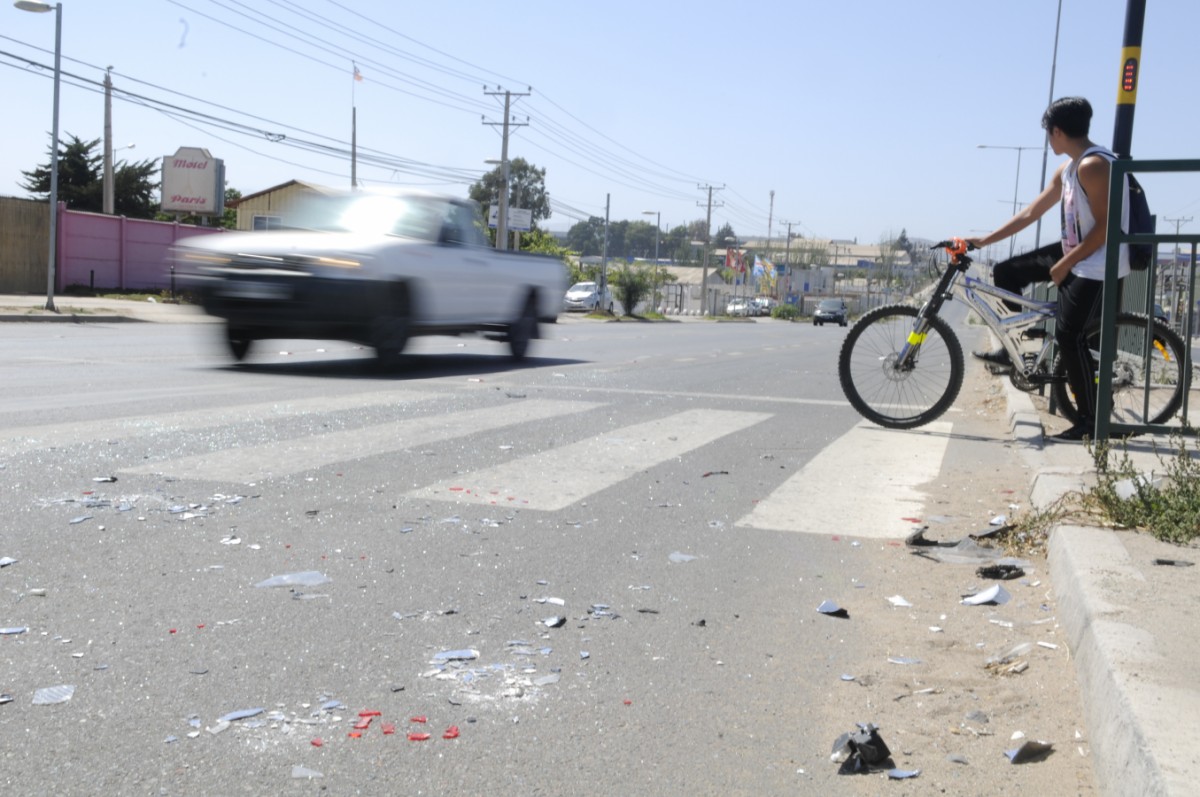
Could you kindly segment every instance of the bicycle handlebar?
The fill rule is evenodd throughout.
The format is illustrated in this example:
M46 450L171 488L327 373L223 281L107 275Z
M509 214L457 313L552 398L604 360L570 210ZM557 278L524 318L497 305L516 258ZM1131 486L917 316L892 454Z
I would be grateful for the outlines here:
M952 263L958 264L964 262L970 262L970 259L966 257L966 252L975 250L977 247L973 244L961 238L956 237L951 239L939 242L930 247L932 249L944 249L949 255Z

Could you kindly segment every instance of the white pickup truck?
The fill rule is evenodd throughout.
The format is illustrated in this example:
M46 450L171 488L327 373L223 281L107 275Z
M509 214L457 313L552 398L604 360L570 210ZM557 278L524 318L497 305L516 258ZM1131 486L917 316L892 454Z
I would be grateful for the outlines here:
M495 250L488 245L477 204L467 199L422 193L378 194L357 192L314 198L310 205L285 219L286 229L190 238L173 251L177 273L197 293L206 313L225 320L225 336L234 359L244 358L255 341L270 338L341 339L370 345L383 365L394 365L410 336L481 332L508 343L514 359L524 359L531 340L539 336L539 323L556 321L567 281L566 267L553 257Z

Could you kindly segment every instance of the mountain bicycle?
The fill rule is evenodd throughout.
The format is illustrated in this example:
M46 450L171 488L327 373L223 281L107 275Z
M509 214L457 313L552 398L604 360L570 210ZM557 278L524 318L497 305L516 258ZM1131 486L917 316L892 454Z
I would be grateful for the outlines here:
M843 392L850 403L864 418L889 429L910 429L932 422L948 410L960 391L964 376L963 350L956 335L939 313L945 303L957 297L979 316L1001 342L1013 364L1007 375L1015 387L1029 393L1049 386L1061 414L1074 424L1079 418L1077 401L1067 382L1062 357L1053 355L1052 338L1046 334L1045 323L1054 319L1057 303L1036 300L1006 291L967 274L973 261L966 251L975 248L959 238L933 245L949 253L949 262L922 308L890 304L866 312L847 334L839 354L838 373ZM1159 320L1140 314L1121 311L1116 320L1116 346L1112 377L1112 420L1126 424L1163 423L1179 410L1190 379L1183 339ZM1098 368L1101 325L1098 318L1089 333L1090 346ZM1021 306L1015 314L1005 306L1005 301ZM1041 347L1031 351L1032 342L1041 338Z

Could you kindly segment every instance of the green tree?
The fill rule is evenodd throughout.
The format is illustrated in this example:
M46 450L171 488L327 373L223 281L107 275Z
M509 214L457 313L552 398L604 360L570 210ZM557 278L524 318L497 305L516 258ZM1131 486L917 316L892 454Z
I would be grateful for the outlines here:
M632 265L627 263L615 268L610 278L611 282L616 288L617 295L627 315L633 315L633 310L639 302L648 297L653 287L653 272L649 267L642 265Z
M550 196L545 187L545 169L540 169L521 158L509 160L509 207L527 209L531 211L533 229L538 229L538 222L551 217ZM469 197L484 207L498 203L503 183L503 166L496 166L493 170L487 173L469 188Z
M731 238L736 239L737 235L732 226L726 221L717 231L712 240L712 245L719 248L726 246L726 238Z
M521 250L533 253L546 254L556 257L565 263L569 263L569 249L559 245L554 236L544 231L535 230L521 235Z
M58 157L58 199L74 210L103 212L103 185L102 166L103 156L95 151L100 146L100 139L85 141L69 133L60 142ZM153 197L160 184L157 180L158 162L152 159L132 162L119 161L114 166L113 177L114 209L115 213L133 218L153 218L158 207ZM50 160L30 171L22 171L25 180L20 186L39 199L48 200L50 187Z
M567 235L567 247L581 256L596 256L602 253L604 230L604 218L593 216L586 221L578 222L569 229Z

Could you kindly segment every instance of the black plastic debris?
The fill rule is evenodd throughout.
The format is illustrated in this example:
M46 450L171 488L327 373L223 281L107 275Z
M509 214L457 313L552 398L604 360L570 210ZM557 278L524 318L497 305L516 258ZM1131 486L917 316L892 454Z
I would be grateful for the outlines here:
M817 611L828 616L846 619L850 618L847 610L838 606L837 604L829 600L825 600L817 607Z
M712 471L706 472L702 474L702 478L707 478L711 476L718 475L729 475L729 472L725 470L720 470L718 471Z
M1012 764L1020 764L1043 760L1053 751L1053 743L1042 741L1028 740L1019 747L1004 752Z
M117 477L113 476L106 476L102 477L93 477L92 481L96 483L114 483L118 481Z
M1160 566L1189 567L1195 566L1193 562L1185 560L1180 560L1160 558L1156 558L1153 564Z
M844 733L835 740L831 753L831 760L841 764L838 774L852 774L869 772L872 767L885 766L892 769L889 749L878 733L878 727L871 723L856 723L858 728L856 732Z
M556 615L544 619L538 622L550 628L559 628L566 624L566 616Z
M1001 580L1010 580L1022 577L1025 575L1024 569L1014 564L995 564L978 567L975 574L982 578Z

